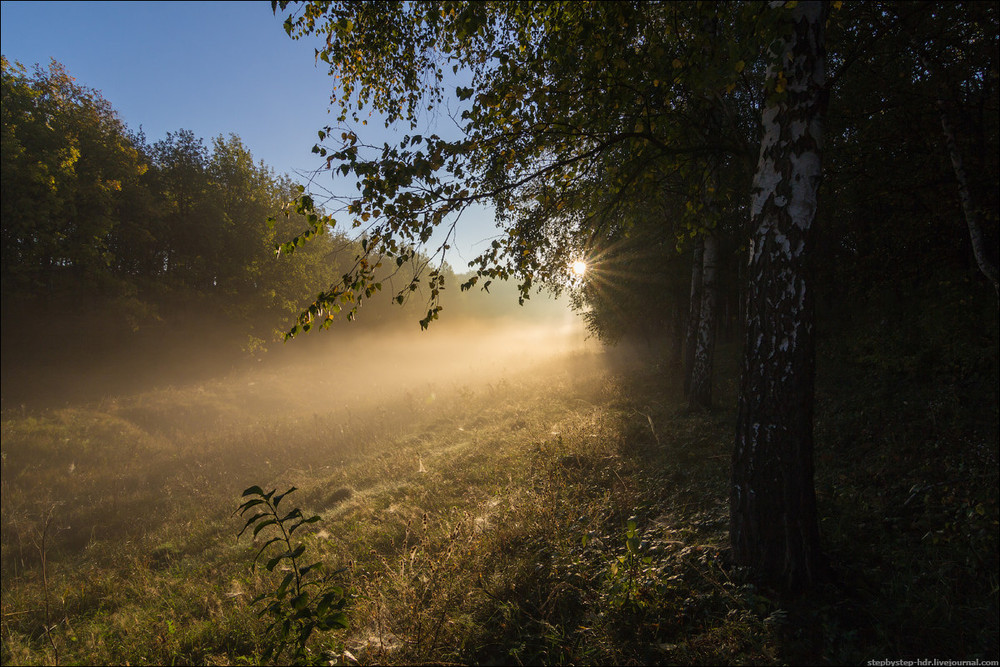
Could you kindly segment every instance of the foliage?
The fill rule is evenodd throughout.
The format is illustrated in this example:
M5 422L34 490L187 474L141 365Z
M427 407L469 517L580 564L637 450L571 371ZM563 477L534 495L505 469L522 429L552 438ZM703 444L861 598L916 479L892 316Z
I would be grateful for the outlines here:
M339 202L354 228L364 228L368 243L356 269L318 296L313 306L321 313L332 303L368 295L375 284L367 268L382 261L406 260L413 245L427 242L437 227L446 229L437 253L446 253L458 214L479 201L494 205L503 233L473 264L477 272L462 287L487 286L495 279L517 279L524 299L535 285L546 284L558 291L568 284L568 262L588 253L608 222L630 226L638 219L617 209L633 210L634 203L663 199L670 190L693 211L701 207L709 155L740 156L754 144L744 124L753 116L739 111L735 100L752 98L756 32L734 18L736 6L704 6L691 3L551 3L544 5L442 2L393 5L389 10L350 3L309 3L288 13L284 28L296 39L316 34L326 38L318 53L335 75L334 103L341 126L321 129L316 149L332 173L356 178L360 195ZM398 145L368 146L359 112L370 105L387 126L407 132ZM424 110L448 109L461 131L458 138L414 132ZM437 316L441 277L432 269L425 277L432 303L422 326ZM684 221L688 230L713 229L719 222L691 216ZM740 121L710 127L700 120L714 111ZM312 231L332 221L335 212L312 221ZM715 196L719 202L730 197L728 180ZM458 108L446 107L453 88ZM472 79L473 87L452 83Z
M996 35L996 7L988 4L915 5L903 4L852 6L850 12L835 12L831 18L830 59L835 89L829 101L825 175L819 199L827 204L818 210L816 267L821 306L836 308L844 319L865 312L889 314L885 309L934 292L944 282L965 281L971 257L968 234L957 198L957 187L945 148L934 96L941 85L947 90L948 110L959 126L958 139L982 213L988 245L997 246L997 194L995 186L998 149L997 67L1000 49ZM950 63L948 69L932 73L921 65L921 49L928 57Z
M253 526L253 538L270 526L277 528L281 533L267 540L257 552L253 561L254 567L269 546L276 545L281 552L267 560L265 567L270 573L286 559L291 566L276 589L259 595L252 600L252 604L265 603L259 614L274 618L265 631L274 635L274 643L268 645L262 658L266 661L277 659L288 648L296 664L307 660L307 643L313 632L348 628L346 611L347 599L343 588L332 583L333 579L340 571L319 575L323 565L319 561L304 566L300 562L306 550L304 542L293 545L292 534L304 525L320 521L319 515L305 518L299 507L279 516L278 507L281 500L297 489L293 487L275 496L275 490L266 493L258 486L251 486L243 492L242 497L249 497L236 511L242 519L249 510L253 511L236 538Z
M280 3L286 31L297 40L319 35L318 57L330 65L338 126L322 129L316 149L333 175L358 182L359 195L335 201L351 227L367 230L364 267L396 260L438 227L449 230L457 214L473 202L492 202L503 234L473 264L477 270L462 287L487 286L496 279L517 279L523 299L535 285L572 286L596 333L612 340L649 313L654 327L678 320L688 309L673 307L639 284L661 262L670 264L669 241L714 229L724 240L721 293L733 320L742 289L739 254L747 248L746 203L759 134L759 110L764 98L764 52L774 36L776 16L747 3L548 3L544 4L433 2L375 8L351 3ZM997 51L995 6L989 5L833 4L829 20L828 141L815 256L818 291L848 307L870 286L889 284L904 292L926 278L925 262L968 263L968 243L944 151L933 97L942 89L959 128L961 151L974 166L974 187L985 221L987 246L996 247L996 117ZM371 295L372 279L361 269L319 294L313 305L319 314ZM658 256L622 267L615 257L623 237L664 239ZM570 281L566 264L580 256L617 263L598 280ZM459 132L435 134L420 129L436 112L452 115ZM370 145L365 125L394 127L401 142ZM684 293L684 272L678 270L658 293L672 300ZM432 307L421 323L427 325L439 312L432 306L444 285L435 273L428 274ZM707 184L714 173L716 192L706 201ZM922 57L938 64L930 71L919 65Z
M2 59L2 156L2 270L5 295L19 291L36 292L55 281L58 274L70 272L73 280L97 280L107 275L107 267L112 261L110 236L115 226L117 203L132 192L146 168L121 121L108 102L95 91L77 84L61 65L53 61L48 71L37 67L31 76L21 64Z

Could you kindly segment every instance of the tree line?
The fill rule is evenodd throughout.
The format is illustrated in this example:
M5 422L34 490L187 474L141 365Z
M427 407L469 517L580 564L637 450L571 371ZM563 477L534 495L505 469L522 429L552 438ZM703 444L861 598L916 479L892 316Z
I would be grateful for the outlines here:
M293 256L276 257L276 248L306 224L308 215L289 206L304 190L299 184L256 159L237 134L217 137L208 142L183 128L151 143L142 131L130 130L102 94L77 82L60 63L30 69L2 58L2 265L2 283L5 326L31 325L38 312L59 312L64 322L73 320L72 314L95 309L114 327L130 331L173 319L178 310L214 311L252 332L251 346L268 344L309 301L317 285L330 282L351 270L364 242L329 228ZM372 302L365 322L412 319L411 312Z

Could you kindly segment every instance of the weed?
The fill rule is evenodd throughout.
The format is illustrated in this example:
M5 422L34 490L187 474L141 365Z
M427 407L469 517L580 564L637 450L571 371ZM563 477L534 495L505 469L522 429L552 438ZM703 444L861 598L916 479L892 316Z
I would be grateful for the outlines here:
M253 538L271 525L281 533L267 540L254 556L253 569L266 550L276 544L281 552L268 559L265 566L270 573L286 559L291 567L274 591L262 593L253 599L252 604L265 603L258 615L270 615L273 619L265 632L274 634L274 642L265 649L263 660L276 659L289 649L296 664L307 662L307 643L313 632L348 628L346 609L347 599L343 588L331 582L341 571L319 575L324 565L319 561L304 566L300 560L307 549L304 543L293 545L292 534L303 525L319 521L319 515L305 518L298 507L279 517L278 508L281 500L297 488L292 487L282 494L275 495L276 488L266 493L258 486L250 486L241 496L249 499L242 503L236 511L242 518L249 510L255 510L238 534L237 539L253 526Z
M59 651L52 637L51 631L53 627L51 622L50 607L50 595L47 563L48 559L48 551L47 538L56 506L52 505L48 510L45 515L39 538L34 542L40 557L44 597L44 610L45 618L44 633L52 649L54 657L54 665L58 666L60 662Z
M633 516L627 520L624 538L625 553L617 556L611 561L607 574L610 587L608 598L609 603L620 609L642 609L649 603L644 594L656 578L652 555L648 555L649 547L648 543L642 541L637 528L637 518ZM582 539L586 547L587 535Z

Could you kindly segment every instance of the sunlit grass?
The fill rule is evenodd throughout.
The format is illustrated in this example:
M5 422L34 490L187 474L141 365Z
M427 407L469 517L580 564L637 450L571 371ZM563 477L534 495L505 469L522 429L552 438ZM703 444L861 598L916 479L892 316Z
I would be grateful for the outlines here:
M872 430L851 407L820 411L818 484L825 539L846 580L806 601L784 601L749 584L726 563L728 476L732 413L690 414L667 368L636 367L623 374L608 369L594 356L578 356L573 364L551 364L475 384L440 384L407 400L380 394L367 405L234 420L212 418L168 429L172 403L189 415L194 395L201 396L203 414L232 416L229 393L204 386L3 421L3 663L33 664L68 663L172 663L243 664L260 660L265 636L249 600L275 585L272 573L249 569L254 548L233 538L240 525L230 516L246 486L299 487L295 503L324 519L307 536L311 551L332 568L347 567L343 580L353 594L349 629L313 638L313 657L344 662L345 650L362 663L740 663L859 662L871 655L900 655L937 641L938 650L989 656L990 596L995 596L995 560L996 534L978 532L995 520L995 506L976 513L983 493L928 489L913 516L899 512L910 492L911 479L888 474L900 452L920 445L917 427L896 429L867 457L833 457L852 434ZM733 403L732 350L720 354L722 404ZM46 579L40 574L42 517L51 509L55 520L48 535ZM632 519L640 544L638 558L628 559L627 530ZM954 437L943 414L934 415L937 439ZM886 517L893 518L891 540L882 529Z

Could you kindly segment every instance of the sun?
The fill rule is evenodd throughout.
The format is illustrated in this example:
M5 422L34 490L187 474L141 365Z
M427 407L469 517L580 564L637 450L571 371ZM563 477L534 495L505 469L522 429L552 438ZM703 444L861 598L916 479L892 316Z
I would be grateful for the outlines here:
M583 276L587 269L587 263L581 260L577 260L571 263L571 268L574 274L578 276Z

